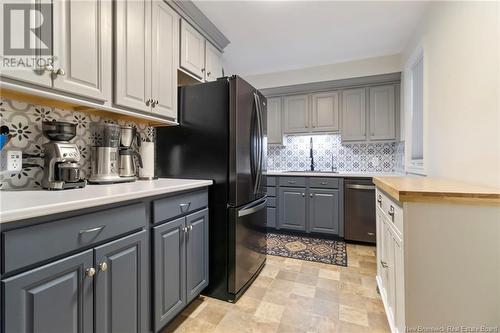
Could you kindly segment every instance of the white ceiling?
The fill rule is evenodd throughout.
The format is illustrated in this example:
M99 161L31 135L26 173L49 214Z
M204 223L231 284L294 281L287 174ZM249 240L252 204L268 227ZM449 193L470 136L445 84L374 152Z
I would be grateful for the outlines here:
M308 67L399 53L415 28L426 6L426 2L392 1L378 1L364 2L348 1L344 2L324 1L228 1L194 0L199 9L232 41L225 50L224 65L226 74L250 75Z

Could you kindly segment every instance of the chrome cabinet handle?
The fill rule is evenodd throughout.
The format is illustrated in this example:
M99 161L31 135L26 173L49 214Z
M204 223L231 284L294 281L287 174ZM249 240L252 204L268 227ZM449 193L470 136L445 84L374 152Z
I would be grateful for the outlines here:
M302 196L305 197L305 193L301 193Z
M211 72L207 72L207 76L210 76L211 74Z
M311 198L315 195L311 193L310 196Z
M159 104L159 100L157 100L159 99L155 100L154 104L155 102L155 105L157 105Z
M370 236L374 236L376 234L372 232L370 232L366 233Z
M381 207L382 202L382 198L381 195L378 195L377 201Z
M152 99L149 99L145 102L146 106L150 106L150 105L152 101Z
M294 184L297 182L295 181L286 181L290 184Z
M56 71L55 72L56 75L60 75L64 76L65 74L65 73L64 69L60 68Z
M96 272L95 268L91 267L89 269L88 267L85 271L85 275L88 277L92 277L94 276Z
M193 226L191 225L188 226L188 231L192 231L193 230Z
M388 268L389 267L387 263L385 261L381 260L380 262L382 267L384 268Z
M205 72L205 68L202 68L201 71L203 74Z
M48 64L49 65L45 65L43 68L43 70L53 72L54 68L52 65Z
M106 262L101 262L98 267L99 267L99 270L103 272L107 271L108 267L108 266Z
M329 183L327 182L323 182L325 181L319 183L322 185L326 185Z
M184 213L185 211L186 213L189 208L191 203L192 202L187 202L189 203L183 203L179 204L181 211L182 212Z
M105 226L101 226L93 228L89 229L81 230L80 229L79 234L83 234L95 232L102 230Z
M181 230L185 233L189 232L188 231L188 228L186 227L182 227Z
M394 208L391 204L389 211L388 212L389 216L391 216L392 220L394 220L394 216L395 210L394 212Z

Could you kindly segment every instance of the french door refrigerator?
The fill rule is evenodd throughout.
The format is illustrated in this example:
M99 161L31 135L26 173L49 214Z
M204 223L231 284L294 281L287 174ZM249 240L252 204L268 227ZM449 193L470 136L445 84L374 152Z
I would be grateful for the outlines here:
M267 113L265 97L248 83L238 76L220 78L217 81L179 88L179 127L161 128L157 130L156 172L159 177L191 178L198 179L212 179L215 183L210 187L209 262L209 285L204 293L210 296L233 302L239 298L255 279L264 265L266 249L266 168L267 144L266 133Z

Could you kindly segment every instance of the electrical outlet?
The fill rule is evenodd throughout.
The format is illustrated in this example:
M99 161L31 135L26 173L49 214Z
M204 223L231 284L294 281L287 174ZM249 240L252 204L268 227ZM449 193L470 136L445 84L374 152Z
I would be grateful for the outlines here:
M20 172L22 169L22 151L6 150L2 150L0 153L0 174Z

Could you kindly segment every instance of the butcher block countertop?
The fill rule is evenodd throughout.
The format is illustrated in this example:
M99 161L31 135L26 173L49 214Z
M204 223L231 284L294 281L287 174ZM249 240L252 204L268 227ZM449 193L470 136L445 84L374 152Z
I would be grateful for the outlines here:
M400 202L449 202L475 204L479 204L500 205L500 189L469 184L456 181L435 178L417 177L374 177L373 181L375 185L396 200Z

